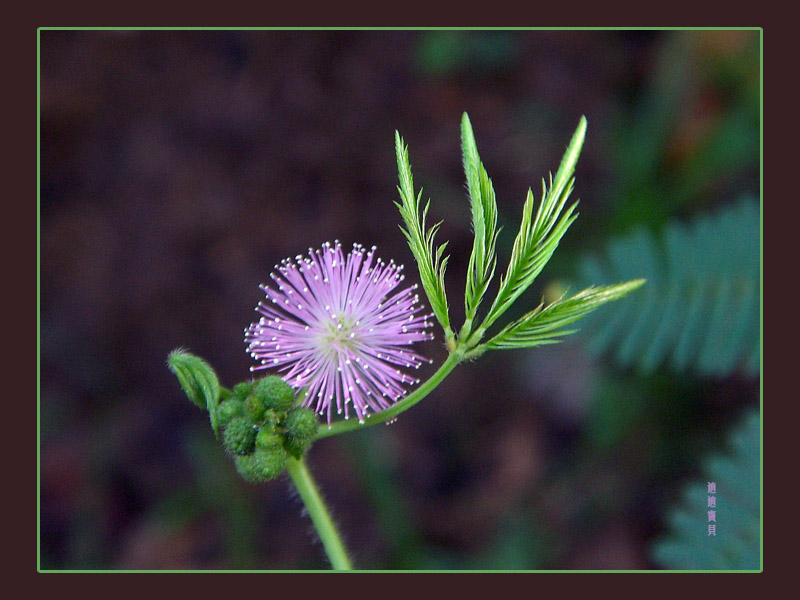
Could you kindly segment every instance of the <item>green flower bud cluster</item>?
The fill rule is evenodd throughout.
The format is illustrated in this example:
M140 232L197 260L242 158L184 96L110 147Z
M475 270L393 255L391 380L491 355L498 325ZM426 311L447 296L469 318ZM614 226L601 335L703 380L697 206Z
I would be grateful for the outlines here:
M318 425L313 411L295 405L294 389L278 376L269 376L252 382L243 382L235 385L229 394L223 394L217 410L218 421L223 428L223 442L226 449L234 458L238 472L247 481L257 483L276 478L283 471L288 456L300 458L313 441Z

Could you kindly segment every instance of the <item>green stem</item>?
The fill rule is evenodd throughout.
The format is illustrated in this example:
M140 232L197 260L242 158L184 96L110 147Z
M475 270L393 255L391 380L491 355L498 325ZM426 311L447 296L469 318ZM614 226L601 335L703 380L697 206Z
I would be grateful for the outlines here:
M299 494L302 499L322 542L332 566L336 570L352 570L352 565L333 521L310 473L305 462L302 458L298 460L291 457L287 460L287 470Z
M468 314L465 320L459 333L459 340L467 340L471 332L472 323L474 315L470 315Z
M457 351L450 354L446 360L434 374L412 393L390 407L380 412L371 415L368 420L363 423L353 420L337 421L326 428L322 426L316 435L317 439L331 436L388 421L415 405L439 385L442 381L464 358L464 351Z
M455 352L457 345L454 332L450 329L449 325L444 328L445 334L445 342L449 353Z

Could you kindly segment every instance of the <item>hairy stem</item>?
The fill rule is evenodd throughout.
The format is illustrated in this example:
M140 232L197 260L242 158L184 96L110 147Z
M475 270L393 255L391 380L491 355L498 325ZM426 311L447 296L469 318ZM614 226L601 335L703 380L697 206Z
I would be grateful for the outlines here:
M326 428L322 426L316 435L317 439L331 436L388 421L396 417L401 413L415 405L437 387L444 379L464 358L464 351L458 350L449 355L447 359L434 374L412 393L387 409L372 415L363 423L353 420L337 421Z
M294 485L303 501L315 527L333 568L337 570L353 570L351 563L335 525L319 492L307 466L302 458L298 460L290 457L287 461L286 467Z

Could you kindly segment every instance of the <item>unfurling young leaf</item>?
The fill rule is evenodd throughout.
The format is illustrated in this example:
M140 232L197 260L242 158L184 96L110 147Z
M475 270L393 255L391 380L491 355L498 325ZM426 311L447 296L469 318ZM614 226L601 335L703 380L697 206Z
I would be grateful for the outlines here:
M217 413L220 394L220 388L218 379L212 367L204 360L181 349L176 349L169 354L168 361L168 367L176 375L182 388L190 400L199 407L208 410L212 428L218 437L218 417Z

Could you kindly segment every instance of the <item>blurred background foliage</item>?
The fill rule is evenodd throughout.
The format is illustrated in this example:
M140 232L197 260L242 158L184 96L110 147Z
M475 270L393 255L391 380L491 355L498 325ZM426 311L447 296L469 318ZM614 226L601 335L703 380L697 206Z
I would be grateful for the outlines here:
M455 324L463 317L461 297L471 241L459 146L459 115L469 111L483 161L494 182L499 204L501 268L508 258L527 188L540 189L540 179L555 168L581 114L588 117L587 141L576 171L580 215L541 277L515 308L520 312L563 289L644 276L649 283L626 301L604 308L562 345L492 354L457 369L432 395L390 427L379 426L316 443L308 458L360 569L580 569L759 568L759 349L760 33L752 31L42 31L40 47L41 115L40 564L45 569L318 569L328 567L286 479L255 487L241 481L213 437L205 415L185 399L164 361L180 345L209 360L228 387L249 376L243 333L274 263L328 240L379 245L379 255L406 263L408 278L416 279L398 224L393 134L397 128L409 144L412 167L451 253L447 282ZM705 537L705 508L690 499L693 482L719 479L717 537ZM446 356L439 339L421 348L438 364Z
M682 504L671 511L667 533L653 546L654 557L661 564L673 569L697 569L716 570L720 569L751 570L758 569L761 564L759 541L761 536L760 517L760 489L751 482L760 480L760 442L761 436L760 415L755 411L749 411L730 434L728 453L711 457L705 466L705 478L687 485L684 490ZM712 518L709 509L714 509L714 522L724 515L726 534L717 545L707 546L708 523ZM715 494L724 489L724 507L709 506L709 491ZM709 490L708 478L713 479L714 488Z

